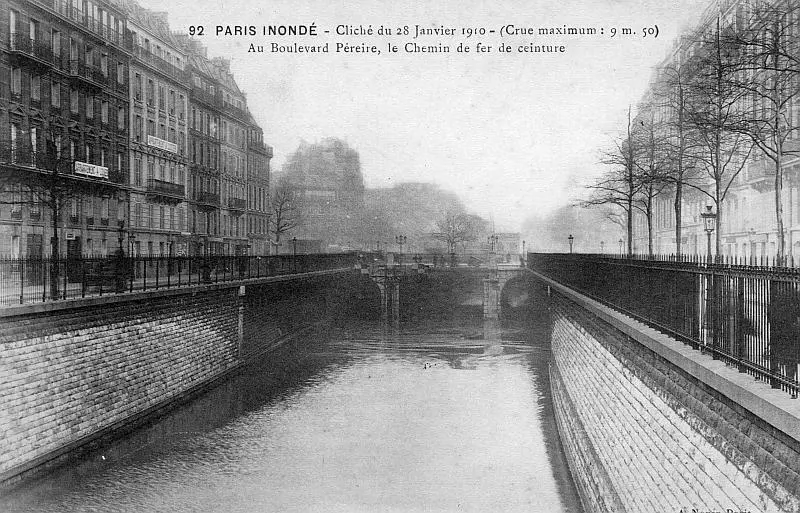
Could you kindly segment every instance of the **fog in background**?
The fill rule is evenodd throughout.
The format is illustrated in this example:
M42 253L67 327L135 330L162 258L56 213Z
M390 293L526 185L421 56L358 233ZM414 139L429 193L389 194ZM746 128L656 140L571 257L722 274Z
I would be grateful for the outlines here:
M699 17L706 0L511 1L354 1L292 0L172 1L140 0L145 7L168 12L172 30L186 33L189 25L203 24L210 35L215 25L315 24L322 30L335 30L337 24L403 26L485 27L497 30L504 24L535 27L552 26L633 27L639 34L625 38L559 36L548 38L521 36L502 39L515 47L530 41L539 44L564 42L568 53L559 55L527 54L386 54L385 37L319 37L315 42L347 40L353 43L372 41L382 49L383 55L343 54L247 54L248 44L288 43L299 38L203 36L211 56L229 57L236 80L247 96L250 110L264 129L265 141L276 149L272 170L280 170L287 156L304 140L313 142L326 137L340 137L359 152L366 187L391 187L400 182L434 182L459 196L471 212L494 220L498 230L533 230L537 221L554 215L582 194L581 184L602 171L598 155L624 127L627 105L636 102L646 88L653 66L663 59L684 26ZM478 39L429 37L416 43L449 43L453 49L461 39L474 45ZM658 39L641 39L641 27L658 24ZM480 39L495 47L500 40L497 34ZM390 40L401 44L412 39L393 36Z

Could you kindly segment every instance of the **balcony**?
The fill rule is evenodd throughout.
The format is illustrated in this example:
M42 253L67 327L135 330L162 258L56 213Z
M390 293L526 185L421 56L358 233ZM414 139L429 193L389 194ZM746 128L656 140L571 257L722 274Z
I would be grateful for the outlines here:
M247 115L245 111L228 102L224 102L222 107L223 111L233 116L237 117L241 119L246 119Z
M7 146L0 147L0 164L48 170L52 167L52 159L48 159L44 152L35 151L29 146L25 147L21 146L11 148Z
M45 66L53 66L54 56L50 47L46 42L40 41L30 39L26 34L19 33L11 34L10 41L10 53L30 59L36 63Z
M94 66L86 65L76 60L70 60L69 65L68 74L73 77L81 80L99 89L105 88L109 87L109 79L108 75L103 73L100 69Z
M200 191L197 195L197 201L204 204L213 206L218 207L220 206L220 198L219 194L207 191Z
M231 210L235 210L242 211L246 210L246 200L241 198L228 198L227 206Z
M94 217L86 217L86 224L87 226L91 226L94 225Z
M128 50L132 49L132 39L129 33L121 34L113 30L113 28L105 24L100 20L91 16L81 8L73 7L71 0L44 0L46 3L50 4L55 11L63 17L76 24L86 28L102 39L107 43L122 47Z
M181 81L188 81L188 77L185 71L184 71L160 57L150 52L141 46L134 46L133 51L134 57L142 63L147 65L176 80Z
M190 98L195 101L202 102L216 109L222 109L222 101L221 94L212 95L201 88L194 85L191 90Z
M147 182L147 196L158 197L167 200L179 202L185 198L185 187L184 185L151 178Z

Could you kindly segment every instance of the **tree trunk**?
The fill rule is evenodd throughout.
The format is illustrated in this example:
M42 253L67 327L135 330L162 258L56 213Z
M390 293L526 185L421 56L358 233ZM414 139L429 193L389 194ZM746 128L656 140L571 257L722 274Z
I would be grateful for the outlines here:
M51 190L51 197L50 204L51 208L52 224L51 249L50 268L49 272L50 278L50 298L54 300L59 299L59 265L60 259L58 228L58 222L60 215L58 206L59 202Z
M680 260L682 249L682 175L679 174L679 179L676 183L676 188L674 204L675 218L676 256ZM679 167L683 165L679 163Z

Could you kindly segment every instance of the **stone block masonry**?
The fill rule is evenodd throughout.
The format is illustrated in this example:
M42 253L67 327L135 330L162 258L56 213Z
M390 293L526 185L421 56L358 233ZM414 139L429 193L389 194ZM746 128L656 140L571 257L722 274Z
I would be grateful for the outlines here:
M553 316L552 340L553 354L552 384L558 423L573 474L585 505L592 511L745 511L756 513L800 511L800 456L797 440L774 428L730 398L726 397L565 296L555 293L552 298Z
M147 294L137 300L113 301L97 304L76 303L74 307L0 319L0 482L36 466L66 447L73 446L101 431L173 398L237 366L239 339L237 288L221 288L180 294Z

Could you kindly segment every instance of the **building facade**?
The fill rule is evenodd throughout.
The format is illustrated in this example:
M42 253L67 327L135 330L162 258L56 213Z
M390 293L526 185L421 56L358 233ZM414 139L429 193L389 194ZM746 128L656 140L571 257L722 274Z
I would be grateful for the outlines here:
M188 209L186 194L188 174L187 144L188 78L186 70L187 59L181 43L171 32L165 15L144 9L134 2L126 1L122 4L126 12L133 45L130 69L130 129L131 137L129 158L130 212L129 236L130 250L136 255L162 255L179 256L188 255L191 238L187 225Z
M0 176L2 191L0 203L0 253L13 256L43 257L56 251L62 256L77 258L84 254L107 255L121 247L128 202L127 182L129 142L128 124L129 108L129 72L131 48L125 13L117 5L103 0L81 1L54 0L45 2L11 1L0 4Z
M171 31L165 14L142 8L135 0L16 0L0 3L0 255L41 258L57 250L59 257L107 256L119 251L140 255L268 254L268 212L270 147L263 142L263 133L248 109L245 96L236 84L227 60L209 57L202 44Z

